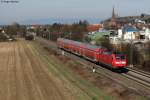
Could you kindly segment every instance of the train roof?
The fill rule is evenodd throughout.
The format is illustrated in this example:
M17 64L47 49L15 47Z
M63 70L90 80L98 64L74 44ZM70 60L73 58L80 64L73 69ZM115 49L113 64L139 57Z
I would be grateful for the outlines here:
M66 44L67 43L74 45L73 44L80 46L82 45L86 48L94 50L102 48L107 49L101 46L98 46L89 44L76 41L62 38L57 39L59 40L63 40Z
M119 52L107 51L106 51L102 53L109 55L114 54L118 56L123 55L125 55L123 53Z
M103 47L99 46L89 44L85 44L85 48L86 47L90 49L98 49Z
M72 44L81 45L83 45L83 43L76 41L72 41Z

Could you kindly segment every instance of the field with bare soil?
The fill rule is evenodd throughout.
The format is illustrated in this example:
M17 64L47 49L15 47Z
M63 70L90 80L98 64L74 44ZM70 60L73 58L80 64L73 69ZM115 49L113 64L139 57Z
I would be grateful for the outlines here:
M26 41L22 39L17 40L19 41L13 42L6 42L0 43L0 100L113 100L138 99L140 100L140 96L132 95L134 98L128 96L127 98L121 96L114 90L110 90L109 87L106 91L106 88L99 88L94 84L89 81L94 81L95 84L94 74L90 73L84 69L80 69L79 66L81 66L73 62L69 59L64 58L60 55L54 52L46 52L40 45L35 42L30 41ZM102 84L97 82L101 82L99 81L95 82L103 87L106 87ZM80 70L78 69L82 70L78 73L77 74L75 70ZM100 78L98 79L104 79L102 78L98 77ZM74 69L77 65L76 69ZM74 70L72 70L73 67ZM80 77L83 76L85 77ZM125 93L127 92L122 92Z
M7 43L0 43L0 100L69 100L74 99L72 95L70 95L68 91L67 96L65 93L67 92L64 87L61 86L61 83L57 83L53 76L51 75L43 63L34 55L32 51L29 47L28 44L21 40L17 42Z
M77 80L79 80L83 82L85 82L75 76L74 78L70 71L65 70L61 69L59 71L58 66L62 68L62 65L57 64L57 66L55 61L53 60L47 61L45 57L43 56L46 56L39 53L41 52L37 52L38 48L34 48L31 43L22 39L17 40L19 41L14 42L10 42L0 43L0 100L97 100L105 98L109 100L111 97L108 96L101 93L96 87L92 87L94 89L89 92L85 89L91 89L88 87L89 86L93 86L87 83L86 82L88 86L84 86L84 84L80 84Z

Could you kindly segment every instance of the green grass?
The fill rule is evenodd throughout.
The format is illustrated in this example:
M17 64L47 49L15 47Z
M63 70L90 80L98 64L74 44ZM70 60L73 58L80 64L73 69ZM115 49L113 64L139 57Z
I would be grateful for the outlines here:
M72 70L67 67L65 67L63 63L60 61L59 61L54 57L50 57L46 54L42 52L44 51L40 48L39 49L39 44L35 43L33 43L29 46L31 47L34 54L36 56L40 57L40 58L44 63L48 65L50 72L54 74L56 76L62 81L64 82L66 86L69 86L70 90L75 95L77 100L116 100L116 98L111 96L104 92L106 91L103 90L99 90L101 89L97 87L91 83L87 80L84 79L78 75L75 75L75 74ZM147 100L143 97L139 97L138 100Z
M43 52L42 50L38 48L38 45L34 43L35 44L31 46L31 47L35 55L39 56L43 62L49 66L50 72L54 72L52 73L54 74L61 79L61 80L66 82L66 84L73 85L73 88L76 89L77 89L78 93L74 94L77 96L77 100L100 100L98 99L107 100L114 100L112 99L116 100L113 97L109 96L102 90L101 90L97 87L93 85L93 84L77 75L75 75L75 73L71 70L68 68L63 66L63 64L59 61L58 61L54 58L52 59L46 55L41 52ZM74 91L76 91L75 89Z
M107 32L95 32L97 33L87 36L92 40L96 40L97 41L104 37L104 35L109 35L111 33Z

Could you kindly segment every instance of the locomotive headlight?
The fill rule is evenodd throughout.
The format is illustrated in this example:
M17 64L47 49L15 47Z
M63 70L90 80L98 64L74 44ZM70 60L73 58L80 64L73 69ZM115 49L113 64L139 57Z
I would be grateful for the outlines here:
M123 61L122 64L126 64L127 63Z
M116 62L116 64L120 64L120 62Z

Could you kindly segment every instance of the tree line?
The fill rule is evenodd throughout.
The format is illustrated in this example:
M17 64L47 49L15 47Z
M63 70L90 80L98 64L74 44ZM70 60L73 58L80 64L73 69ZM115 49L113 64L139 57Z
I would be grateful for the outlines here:
M13 36L13 35L18 36L24 37L27 33L28 31L30 32L34 32L38 35L36 36L40 36L49 40L55 41L60 37L82 42L84 41L89 42L92 40L88 40L86 37L87 33L88 33L87 26L89 24L85 19L84 21L80 21L69 25L67 24L55 23L51 25L40 25L33 29L31 28L28 29L27 26L23 25L19 25L18 23L14 23L11 25L10 25L3 27L3 28L8 35ZM111 50L117 52L121 52L127 55L127 60L128 64L140 65L144 67L144 69L150 69L148 66L150 65L150 42L146 44L147 49L146 50L138 51L136 47L134 45L128 44L122 44L119 46L115 46L110 43L109 38L102 38L97 45L100 45L105 47L109 50Z
M43 26L43 28L39 30L40 29L38 29L34 31L38 34L37 35L48 39L54 41L58 40L56 39L60 37L70 39L79 41L83 41L85 36L85 33L87 33L87 27L88 23L85 19L84 21L80 21L76 23L70 24L72 25L57 23L55 23L51 25L47 25Z

